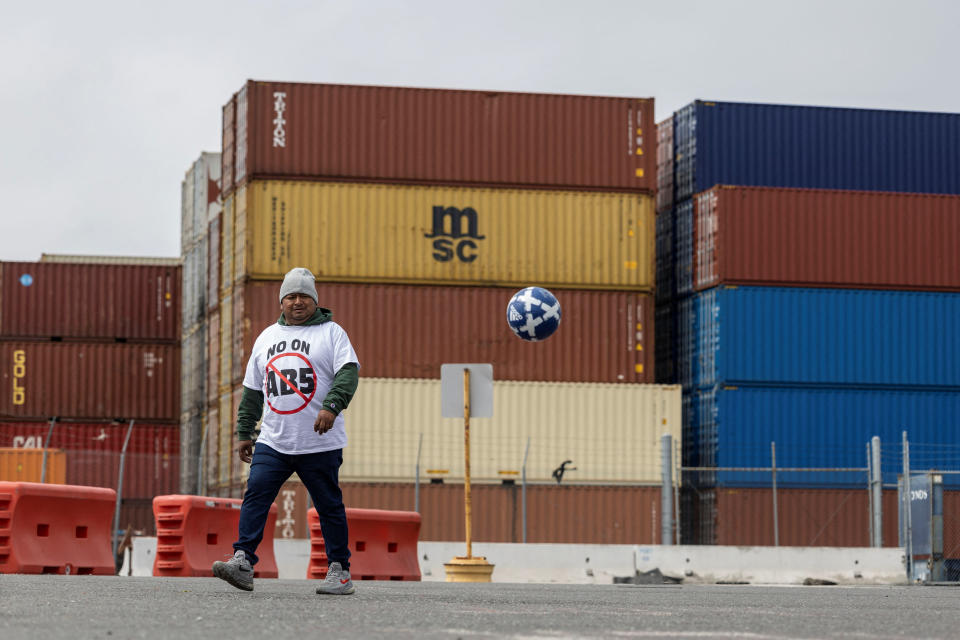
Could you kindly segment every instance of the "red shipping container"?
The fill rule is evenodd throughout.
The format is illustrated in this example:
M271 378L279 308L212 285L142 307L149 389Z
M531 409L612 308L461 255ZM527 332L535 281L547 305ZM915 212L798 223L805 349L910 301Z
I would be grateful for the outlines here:
M253 178L344 179L413 183L529 186L654 192L656 185L656 134L653 99L318 84L250 81L235 96L235 169L232 185L224 178L224 193ZM229 119L233 113L230 102L224 109L224 177L229 162Z
M179 346L170 344L144 344L2 341L0 345L0 358L4 392L0 394L0 418L34 418L47 419L51 417L87 419L139 419L176 422L179 418L180 364Z
M654 307L652 296L636 292L612 291L566 290L557 293L563 316L557 332L545 342L529 343L517 338L506 323L506 307L515 290L506 288L318 283L320 306L333 310L333 319L347 331L360 359L362 377L409 378L439 378L441 364L449 362L492 362L496 380L653 383L654 379L653 319ZM240 382L257 335L280 317L278 295L281 282L251 281L234 288L234 297L243 296L243 318L233 318L236 329L243 332L242 353L235 352L234 383Z
M956 251L960 230L960 196L871 192L719 186L695 196L694 253L694 288L701 290L724 284L779 286L815 286L880 289L960 291L960 251Z
M0 422L0 447L63 449L66 453L66 484L117 488L120 456L127 433L128 423L90 423L56 422L49 440L50 423L42 421ZM145 498L177 492L179 481L180 455L180 434L178 425L142 423L135 422L127 449L124 467L123 498Z
M0 266L0 336L11 338L121 339L177 342L180 338L181 266L166 265L69 263L53 262L3 262Z

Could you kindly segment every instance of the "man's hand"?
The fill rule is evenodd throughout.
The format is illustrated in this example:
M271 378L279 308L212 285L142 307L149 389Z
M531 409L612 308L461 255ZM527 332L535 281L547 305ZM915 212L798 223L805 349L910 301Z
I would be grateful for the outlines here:
M322 409L315 420L314 429L318 434L322 435L333 428L334 422L336 417L335 414L328 410Z
M243 462L248 463L252 462L253 445L253 441L249 440L240 440L237 445L237 449L239 457Z

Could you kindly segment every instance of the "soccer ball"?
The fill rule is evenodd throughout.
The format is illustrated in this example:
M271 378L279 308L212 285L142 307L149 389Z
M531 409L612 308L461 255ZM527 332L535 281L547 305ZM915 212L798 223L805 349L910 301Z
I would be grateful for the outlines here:
M558 328L561 318L561 310L560 305L555 296L549 291L543 288L534 286L525 288L514 294L507 305L507 322L516 335L525 341L541 341L551 336Z

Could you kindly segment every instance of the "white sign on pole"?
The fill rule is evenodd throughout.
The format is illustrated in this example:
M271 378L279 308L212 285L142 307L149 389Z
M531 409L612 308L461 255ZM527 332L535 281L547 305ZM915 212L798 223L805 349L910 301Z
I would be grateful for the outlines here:
M493 364L459 363L441 364L441 409L442 417L449 418L464 418L464 370L468 369L470 373L470 416L480 418L493 417Z

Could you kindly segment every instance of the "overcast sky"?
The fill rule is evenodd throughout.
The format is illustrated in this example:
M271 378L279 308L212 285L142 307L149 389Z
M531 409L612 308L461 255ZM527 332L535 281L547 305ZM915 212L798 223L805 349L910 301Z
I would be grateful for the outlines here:
M960 3L950 1L683 1L415 1L243 2L237 1L0 2L0 191L3 205L0 260L37 260L42 253L179 256L180 186L185 171L201 151L219 151L221 105L248 79L656 97L657 121L696 98L724 100L960 112L960 84L958 80Z

